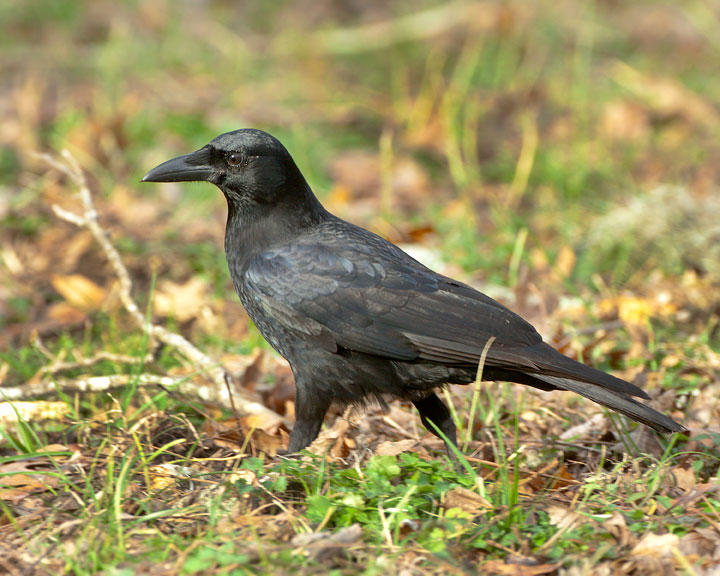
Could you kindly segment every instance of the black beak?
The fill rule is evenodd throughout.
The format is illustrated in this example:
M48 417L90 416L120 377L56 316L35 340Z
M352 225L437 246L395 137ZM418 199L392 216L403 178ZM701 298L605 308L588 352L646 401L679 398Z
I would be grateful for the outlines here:
M211 155L210 150L205 147L192 153L174 158L163 163L152 169L142 178L141 182L174 182L197 181L209 181L214 171L211 165Z

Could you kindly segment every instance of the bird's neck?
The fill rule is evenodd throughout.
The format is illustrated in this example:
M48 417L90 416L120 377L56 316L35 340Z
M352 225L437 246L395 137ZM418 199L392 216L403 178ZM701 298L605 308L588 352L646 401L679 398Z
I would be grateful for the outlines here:
M285 201L269 205L256 203L250 200L241 204L228 200L228 216L225 239L225 248L231 270L242 271L255 255L280 245L292 243L297 237L305 233L310 229L320 224L330 216L314 195L307 184L303 183L303 187Z

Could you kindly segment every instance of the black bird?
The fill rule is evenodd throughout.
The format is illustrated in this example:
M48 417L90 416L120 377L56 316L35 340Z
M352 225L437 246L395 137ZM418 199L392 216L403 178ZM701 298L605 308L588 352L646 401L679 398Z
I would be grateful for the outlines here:
M285 147L271 135L256 129L242 129L222 134L195 152L169 160L146 173L142 182L208 181L219 187L228 201L225 249L231 277L242 304L266 340L290 362L296 383L296 422L290 436L289 453L303 449L316 438L330 404L361 404L367 399L399 398L412 401L427 429L436 433L431 421L455 444L456 430L449 411L434 391L449 383L466 384L474 381L483 350L488 346L481 378L521 383L545 390L570 390L664 433L683 431L684 426L632 398L650 399L639 387L566 357L545 343L532 325L496 301L465 284L433 272L385 239L328 213L318 201Z

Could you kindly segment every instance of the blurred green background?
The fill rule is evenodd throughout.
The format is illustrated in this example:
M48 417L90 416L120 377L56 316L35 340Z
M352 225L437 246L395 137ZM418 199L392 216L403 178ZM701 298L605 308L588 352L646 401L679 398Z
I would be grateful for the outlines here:
M327 1L318 2L128 1L7 0L0 8L0 64L4 80L0 87L2 215L6 223L27 196L25 186L37 164L28 156L31 150L67 147L78 157L105 196L122 186L130 200L170 193L136 183L145 171L166 158L199 147L221 132L242 127L263 127L285 142L311 184L330 209L402 243L423 240L447 260L501 284L517 283L520 266L536 272L551 264L562 247L568 245L578 260L570 269L574 282L588 283L596 271L612 283L642 280L653 267L679 274L684 266L707 268L702 256L686 261L646 243L633 255L638 230L592 229L597 217L671 182L692 203L716 192L720 162L720 29L717 1L688 1L391 2ZM223 200L207 187L188 186L164 199L171 212L214 211L215 219L206 218L207 227L221 226ZM639 209L643 220L653 220L653 206ZM676 235L685 221L667 224Z

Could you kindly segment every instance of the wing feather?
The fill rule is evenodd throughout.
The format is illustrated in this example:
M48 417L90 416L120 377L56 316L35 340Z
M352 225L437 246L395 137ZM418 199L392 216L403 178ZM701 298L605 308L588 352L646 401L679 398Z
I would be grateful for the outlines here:
M396 360L423 360L442 363L473 364L477 362L488 339L496 337L485 362L500 365L513 364L535 370L536 365L522 355L522 348L541 342L541 338L531 325L503 306L474 289L436 274L405 255L400 263L379 251L368 255L362 251L349 253L341 248L319 243L311 246L300 244L264 253L252 261L245 274L245 281L261 307L278 312L272 315L287 330L296 330L298 322L303 333L317 332L317 326L335 342L335 346Z

